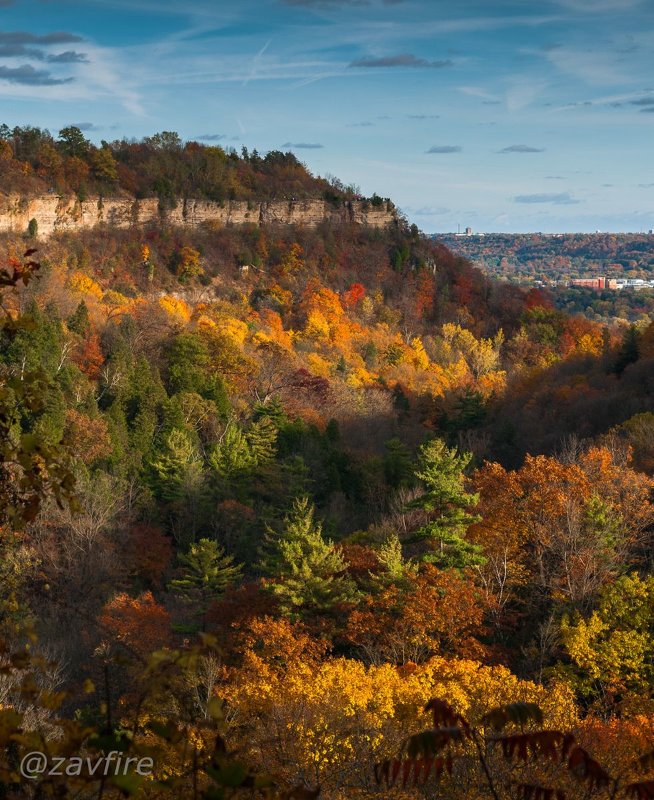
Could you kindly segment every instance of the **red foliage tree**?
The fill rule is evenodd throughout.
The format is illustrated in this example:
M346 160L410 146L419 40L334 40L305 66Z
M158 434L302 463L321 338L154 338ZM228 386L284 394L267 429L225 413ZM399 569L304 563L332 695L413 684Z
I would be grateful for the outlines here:
M352 308L357 306L363 299L366 293L365 287L360 283L353 283L348 290L344 293L342 301L344 306Z

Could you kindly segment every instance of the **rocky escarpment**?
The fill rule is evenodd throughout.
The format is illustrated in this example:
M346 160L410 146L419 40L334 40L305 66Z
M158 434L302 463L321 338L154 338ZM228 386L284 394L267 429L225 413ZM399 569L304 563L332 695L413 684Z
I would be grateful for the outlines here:
M230 201L223 203L201 200L179 201L173 208L163 208L156 198L141 199L92 197L82 201L72 196L65 197L51 193L30 198L13 195L0 196L0 232L25 233L32 220L36 221L38 234L47 236L58 231L68 231L94 227L103 224L120 228L162 221L181 226L197 226L205 223L221 225L258 224L295 224L315 226L325 221L343 224L354 223L377 228L387 227L397 219L392 204L375 206L365 201L349 201L336 204L322 200L252 202L242 201Z

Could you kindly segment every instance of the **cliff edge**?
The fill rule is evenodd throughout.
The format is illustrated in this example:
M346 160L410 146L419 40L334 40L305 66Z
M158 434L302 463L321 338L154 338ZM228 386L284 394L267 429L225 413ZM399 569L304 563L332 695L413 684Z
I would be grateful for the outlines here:
M92 228L103 223L118 228L161 222L183 226L196 226L208 223L221 225L264 224L305 225L313 228L325 221L341 224L353 223L376 228L386 228L398 219L393 204L374 205L366 200L341 201L338 205L324 200L284 200L263 202L231 201L223 203L191 199L178 202L173 208L163 209L156 198L135 199L90 197L82 201L74 196L65 196L49 193L30 198L17 195L0 195L0 232L25 233L32 220L36 220L38 235L47 236L60 231L70 231Z

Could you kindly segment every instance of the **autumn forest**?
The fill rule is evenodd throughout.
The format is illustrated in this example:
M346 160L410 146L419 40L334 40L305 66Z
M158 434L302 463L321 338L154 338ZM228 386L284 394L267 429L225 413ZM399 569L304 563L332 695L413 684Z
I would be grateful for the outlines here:
M397 215L386 229L325 221L317 226L205 224L194 228L159 224L39 235L38 225L0 235L0 728L0 795L9 798L321 798L325 800L527 798L653 798L654 783L654 325L600 322L556 308L547 291L495 281ZM0 189L6 193L155 197L167 209L186 199L322 198L338 204L360 196L356 187L313 176L291 152L247 153L186 141L171 133L94 145L74 126L55 136L37 128L0 128ZM21 772L22 757L37 750L53 761L116 752L152 760L152 770L99 776L90 770L28 776Z

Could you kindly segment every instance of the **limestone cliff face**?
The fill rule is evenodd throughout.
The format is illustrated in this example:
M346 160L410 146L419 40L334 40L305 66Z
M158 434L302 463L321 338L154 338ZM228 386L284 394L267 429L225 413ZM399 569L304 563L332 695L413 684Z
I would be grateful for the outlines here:
M260 224L299 224L312 227L326 221L343 224L354 223L377 228L387 227L396 219L395 211L384 206L374 207L364 201L352 201L338 206L322 200L261 202L231 201L223 204L202 200L179 201L174 208L162 211L156 198L136 200L121 198L102 198L94 197L81 201L74 197L59 196L53 193L26 199L17 195L0 195L0 232L25 233L32 218L37 221L39 235L46 236L59 231L71 231L94 227L103 223L118 228L123 228L165 220L172 224L186 226L197 226L207 222L219 225Z

